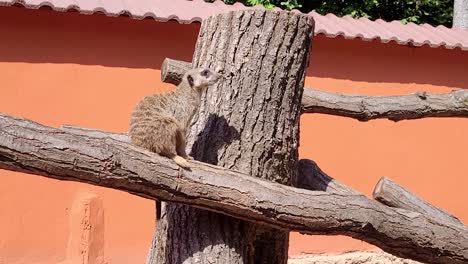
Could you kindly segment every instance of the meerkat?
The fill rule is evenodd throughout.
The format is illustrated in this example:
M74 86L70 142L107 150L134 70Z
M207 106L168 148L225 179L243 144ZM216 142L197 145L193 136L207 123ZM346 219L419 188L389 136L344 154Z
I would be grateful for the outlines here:
M144 148L173 160L180 166L184 168L190 168L188 160L193 159L186 154L186 130L190 123L193 116L199 107L201 99L201 95L204 90L218 81L220 75L216 72L206 68L196 68L190 70L185 73L180 83L175 90L166 93L149 95L142 98L134 108L131 114L130 123L129 135L131 143Z

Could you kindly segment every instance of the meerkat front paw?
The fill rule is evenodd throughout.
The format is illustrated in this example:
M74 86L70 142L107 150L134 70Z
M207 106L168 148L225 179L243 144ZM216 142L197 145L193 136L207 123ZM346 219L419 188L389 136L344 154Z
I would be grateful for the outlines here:
M188 161L184 158L180 156L176 156L171 159L173 159L175 163L184 168L190 168L190 165Z
M184 156L181 156L187 160L194 160L194 158L188 155Z

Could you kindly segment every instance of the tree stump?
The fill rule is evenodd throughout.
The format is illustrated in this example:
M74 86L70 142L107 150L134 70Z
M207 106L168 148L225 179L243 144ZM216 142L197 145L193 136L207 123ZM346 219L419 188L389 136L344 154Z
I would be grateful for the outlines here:
M222 68L225 78L202 95L202 104L199 112L192 121L192 129L188 133L188 147L192 156L197 160L221 166L280 183L290 185L294 183L298 170L299 119L305 74L308 63L314 24L312 17L300 13L265 10L243 10L213 16L202 22L192 62L194 67ZM178 204L163 203L152 246L147 263L287 263L289 231L257 225L222 215Z

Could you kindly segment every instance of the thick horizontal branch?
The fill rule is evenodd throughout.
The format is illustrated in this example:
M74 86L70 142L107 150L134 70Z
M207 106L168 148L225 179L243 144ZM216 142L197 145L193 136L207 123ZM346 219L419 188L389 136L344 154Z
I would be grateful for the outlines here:
M442 94L432 94L424 92L417 92L413 94L389 96L371 96L344 94L317 90L305 87L302 99L302 113L318 113L348 117L363 121L382 118L398 121L408 119L414 119L430 117L468 117L468 90L460 89ZM177 85L180 81L182 76L192 65L188 62L180 61L169 59L165 59L162 66L161 73L161 78L163 82L173 83ZM225 77L229 79L229 74L234 74L225 72Z
M449 213L430 204L390 179L386 177L382 177L375 186L373 193L373 198L382 203L389 206L413 211L429 216L433 219L437 220L442 223L450 223L456 225L464 225L459 219Z
M190 171L181 169L170 160L131 145L120 140L122 135L75 128L59 129L49 127L27 120L0 114L0 168L40 175L62 180L78 181L126 191L144 197L182 203L275 227L310 234L339 234L351 236L371 243L394 255L430 263L466 263L468 259L468 229L464 226L448 225L431 219L421 214L401 209L390 208L354 192L347 194L337 191L329 192L304 190L266 181L240 173L194 161ZM344 186L334 188L338 190Z

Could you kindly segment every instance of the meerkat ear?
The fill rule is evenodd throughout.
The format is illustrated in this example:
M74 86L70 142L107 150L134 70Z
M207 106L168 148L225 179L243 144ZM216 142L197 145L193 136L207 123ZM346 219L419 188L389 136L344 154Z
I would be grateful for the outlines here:
M192 87L194 86L194 80L192 76L191 75L187 75L187 80L191 88Z

